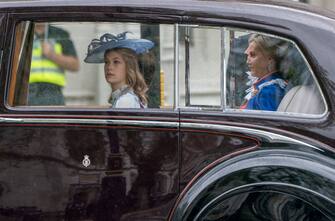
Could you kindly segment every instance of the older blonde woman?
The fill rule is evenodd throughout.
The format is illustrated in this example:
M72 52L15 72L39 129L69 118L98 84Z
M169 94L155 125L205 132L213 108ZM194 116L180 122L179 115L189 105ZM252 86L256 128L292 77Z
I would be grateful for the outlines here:
M280 48L283 43L281 40L266 36L263 36L259 34L253 34L249 39L249 43L248 48L244 51L247 57L246 61L253 81L250 88L246 91L249 93L245 96L246 102L241 106L241 109L263 110L276 111L285 93L285 88L287 84L282 77L278 67L280 56Z

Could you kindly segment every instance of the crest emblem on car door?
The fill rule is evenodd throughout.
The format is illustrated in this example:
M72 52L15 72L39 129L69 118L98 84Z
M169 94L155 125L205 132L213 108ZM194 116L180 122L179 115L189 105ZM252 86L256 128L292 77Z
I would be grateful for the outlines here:
M84 155L84 158L82 162L83 166L88 167L91 163L88 155Z

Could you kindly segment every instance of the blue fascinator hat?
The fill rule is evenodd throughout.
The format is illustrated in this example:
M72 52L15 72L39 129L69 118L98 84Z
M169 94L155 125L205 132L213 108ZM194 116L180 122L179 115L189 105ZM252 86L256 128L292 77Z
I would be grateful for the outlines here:
M148 52L155 45L152 41L145 39L130 39L126 36L128 32L124 32L115 36L115 35L107 33L103 34L99 39L93 39L88 47L87 54L86 58L83 60L87 63L104 63L104 55L105 51L110 49L117 48L127 48L133 50L136 54L140 54Z

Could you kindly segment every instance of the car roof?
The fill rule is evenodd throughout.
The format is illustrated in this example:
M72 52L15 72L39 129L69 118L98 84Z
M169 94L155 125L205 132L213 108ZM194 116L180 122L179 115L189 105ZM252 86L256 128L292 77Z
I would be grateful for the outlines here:
M335 13L329 10L323 9L319 7L310 5L305 3L295 2L291 0L133 0L129 1L119 0L4 0L0 2L0 8L15 8L19 7L28 8L34 7L69 6L111 6L115 5L120 6L133 6L156 7L160 7L164 8L168 7L177 8L183 9L188 8L188 9L212 5L216 6L234 3L232 4L256 5L260 6L285 7L318 14L331 18L335 19Z
M257 22L263 22L266 17L280 21L287 21L302 25L321 28L331 33L335 33L335 12L323 9L303 3L295 2L287 0L133 0L129 1L121 0L36 0L20 1L6 1L0 2L0 10L11 12L25 12L29 11L36 12L47 12L61 8L62 10L72 12L76 11L81 12L81 7L90 6L90 11L105 11L106 7L125 8L129 8L129 11L163 15L163 14L209 18L237 18Z
M177 8L183 8L188 5L190 9L198 6L208 5L209 2L216 5L215 3L220 4L230 3L241 4L249 4L278 7L279 6L283 7L287 7L310 12L333 18L335 19L334 12L304 3L297 2L290 0L133 0L129 1L119 0L2 0L0 3L0 8L26 7L61 6L108 6L119 5L117 6L125 5L123 6L132 5L142 5L146 7L161 7L174 6Z

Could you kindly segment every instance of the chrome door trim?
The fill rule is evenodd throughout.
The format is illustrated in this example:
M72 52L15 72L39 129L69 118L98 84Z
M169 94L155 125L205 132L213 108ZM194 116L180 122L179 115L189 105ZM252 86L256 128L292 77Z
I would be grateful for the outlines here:
M227 105L227 86L226 88L227 82L227 66L229 57L228 48L230 49L230 37L228 40L227 37L229 37L227 33L228 32L227 28L223 27L225 28L221 28L221 71L220 75L221 87L221 107L224 111L226 109Z
M179 104L179 25L177 24L175 24L175 28L174 45L175 49L174 47L174 109L177 110L178 110Z
M179 122L160 121L137 120L125 120L119 119L115 120L105 119L92 119L58 118L16 118L0 117L0 123L21 124L72 124L95 125L109 125L128 126L151 127L179 128ZM302 145L307 146L322 151L321 149L315 146L299 140L286 136L270 132L263 130L243 127L237 126L233 126L213 124L201 123L189 123L181 122L180 125L181 129L203 129L208 130L239 133L256 136L265 139L269 142L281 142L285 143Z
M277 36L272 34L264 33L264 32L241 28L231 27L227 26L227 29L228 27L230 31L239 31L252 34L259 34L268 36L274 38L280 39L284 41L289 42L297 49L305 63L308 69L311 74L315 84L316 84L318 91L323 101L323 106L324 104L325 109L324 113L320 114L302 114L303 115L307 115L308 117L315 118L315 117L322 118L326 116L329 111L328 104L327 102L324 94L319 83L319 81L316 77L315 71L313 71L310 64L299 46L293 40L283 37ZM288 114L286 113L288 112L273 112L279 114L277 115L281 115ZM298 119L300 114L302 113L288 113L289 114L297 115ZM239 110L237 109L236 109L234 110Z
M179 124L178 122L157 121L157 120L153 121L143 120L125 120L95 119L80 119L68 118L64 119L58 118L60 119L54 118L0 118L0 122L3 123L7 123L30 124L77 124L100 125L110 125L131 126L154 127L178 128Z
M221 125L215 124L191 123L188 123L182 122L180 124L181 130L184 129L202 129L220 131L239 133L250 135L254 135L265 139L269 142L281 142L285 143L302 145L306 146L322 151L321 149L305 142L286 136L278 134L277 134L263 130L236 126Z
M185 26L185 36L184 40L185 50L185 106L187 107L191 105L190 92L191 88L190 90L190 28L189 26Z

